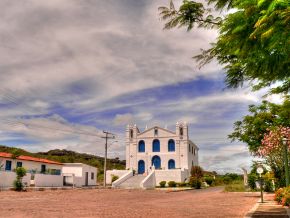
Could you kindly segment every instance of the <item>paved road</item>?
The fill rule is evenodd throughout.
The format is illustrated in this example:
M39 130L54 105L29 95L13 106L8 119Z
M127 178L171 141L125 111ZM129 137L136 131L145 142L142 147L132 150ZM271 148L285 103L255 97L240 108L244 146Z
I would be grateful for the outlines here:
M221 188L216 187L203 190L198 190L179 192L169 192L152 190L148 191L140 190L105 190L101 189L85 190L46 191L38 191L22 193L18 193L10 191L0 192L0 217L26 217L24 218L37 217L45 218L54 217L75 217L79 218L86 217L119 217L134 218L139 217L162 218L195 217L199 218L206 217L243 217L254 205L258 199L257 194L233 193L223 193Z

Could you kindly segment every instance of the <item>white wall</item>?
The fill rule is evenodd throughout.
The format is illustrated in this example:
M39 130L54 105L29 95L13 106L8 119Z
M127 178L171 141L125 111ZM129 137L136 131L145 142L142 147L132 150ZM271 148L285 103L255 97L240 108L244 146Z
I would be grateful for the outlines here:
M120 178L127 173L131 171L129 170L107 170L106 175L106 184L111 184L112 182L112 176L115 175L119 177Z
M73 174L78 177L82 177L82 169L81 165L70 165L64 164L63 168L62 169L62 173L65 174Z
M86 174L87 171L88 173L88 185L91 186L95 186L97 182L97 168L84 164L79 163L71 164L67 163L69 164L64 164L62 171L65 174L74 174L74 182L75 186L85 186ZM93 174L93 179L92 176L92 172Z
M95 186L97 182L97 168L89 166L90 165L82 164L83 166L82 174L83 178L83 183L84 181L83 185L85 185L85 175L87 171L88 173L88 185L91 186ZM93 180L92 177L92 172L93 174Z
M172 169L170 170L155 170L156 185L160 185L158 184L162 181L167 181L165 182L171 181L180 182L184 182L184 180L187 176L188 177L187 171L185 171L178 169Z
M36 187L62 187L63 185L63 176L59 175L55 175L39 174L35 174L34 179L35 188Z
M2 188L13 187L13 183L16 178L16 174L15 172L5 171L0 171L0 189ZM27 186L30 186L30 182L31 174L29 173L27 173L25 177L24 176L22 182L27 184Z
M6 159L12 161L12 170L16 168L17 161L18 162L22 162L22 167L23 167L28 171L33 170L37 170L35 171L40 172L41 170L41 165L46 165L46 170L51 169L56 169L60 170L62 169L62 165L55 164L41 163L43 162L28 161L15 159L9 158L4 158L0 157L0 163L1 161L3 165L4 163L3 170L5 170Z
M151 171L153 172L149 173L149 175L142 181L140 186L144 189L155 188L156 184L155 171Z

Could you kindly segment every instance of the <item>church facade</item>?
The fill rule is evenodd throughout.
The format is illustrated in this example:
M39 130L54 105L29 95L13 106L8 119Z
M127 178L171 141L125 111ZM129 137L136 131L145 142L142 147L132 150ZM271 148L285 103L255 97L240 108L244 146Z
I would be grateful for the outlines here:
M199 148L189 139L187 122L182 122L180 123L176 123L176 128L174 132L170 130L156 126L153 127L141 132L136 125L128 125L126 131L126 169L134 170L139 174L149 174L153 169L158 170L165 170L165 171L177 169L190 171L191 167L198 164L198 152Z

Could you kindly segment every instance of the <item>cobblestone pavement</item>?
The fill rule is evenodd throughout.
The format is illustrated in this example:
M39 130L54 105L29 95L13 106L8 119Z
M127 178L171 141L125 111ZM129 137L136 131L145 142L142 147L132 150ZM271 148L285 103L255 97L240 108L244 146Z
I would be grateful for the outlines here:
M288 207L284 207L278 204L274 200L274 194L271 194L267 193L265 194L264 195L264 202L262 203L259 201L252 211L248 211L250 212L246 215L246 217L259 218L288 218L289 209Z
M224 193L220 187L216 187L203 190L197 190L178 192L170 192L151 190L124 190L116 189L112 190L108 189L74 190L38 191L34 191L19 193L11 191L0 192L0 217L26 217L24 218L37 217L46 218L53 217L76 218L91 217L100 217L105 218L110 217L122 217L131 218L148 217L152 218L156 217L161 218L171 217L175 218L182 217L195 217L199 218L206 217L244 217L247 212L254 206L258 199L258 195L254 193Z

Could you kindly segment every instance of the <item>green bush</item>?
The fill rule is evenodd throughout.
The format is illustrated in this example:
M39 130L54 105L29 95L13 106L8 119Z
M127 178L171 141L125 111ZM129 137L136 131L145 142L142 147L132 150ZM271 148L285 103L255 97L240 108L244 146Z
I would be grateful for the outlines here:
M23 177L26 175L26 172L25 168L21 167L17 167L15 171L17 176L15 181L13 182L14 190L17 191L22 191L24 190L24 186L22 182Z
M112 182L112 183L118 179L119 179L119 176L115 175L111 175L112 179L111 178Z
M200 189L202 184L201 180L195 177L191 177L190 180L189 184L190 184L191 187L198 189Z
M205 181L210 187L213 183L213 178L211 177L205 177Z
M179 185L177 186L182 187L184 187L188 184L184 182L181 182L177 184Z
M174 181L169 181L168 184L169 187L176 187L176 182Z
M273 192L274 190L274 188L271 180L265 180L264 183L264 191L267 192Z
M159 184L161 188L165 187L166 183L166 181L161 181Z
M249 187L253 190L257 189L256 188L257 175L255 174L249 174L248 177L248 183Z
M13 185L15 191L20 191L24 190L24 186L21 180L16 180L18 179L14 180Z
M22 179L26 174L26 169L22 167L17 167L16 169L16 173L17 177L18 177Z

